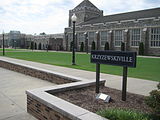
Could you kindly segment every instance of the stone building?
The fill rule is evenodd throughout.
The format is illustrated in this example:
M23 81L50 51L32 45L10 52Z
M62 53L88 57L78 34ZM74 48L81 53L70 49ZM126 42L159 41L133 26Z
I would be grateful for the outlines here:
M63 44L64 34L50 34L38 35L24 34L19 31L10 31L9 33L5 33L4 36L4 44L7 49L7 47L14 48L22 48L29 49L31 48L31 44L33 44L33 49L37 49L42 50L47 49L47 45L51 46L50 47L50 49L55 50L59 49L60 51L60 49L57 47L62 46L61 49L63 46ZM4 46L3 45L3 34L0 34L0 47Z
M47 49L47 45L51 46L50 47L50 50L56 50L57 48L57 46L55 45L63 46L63 42L64 34L52 34L36 35L28 35L30 34L26 35L26 42L27 48L30 48L32 43L33 45L33 49L36 49L43 50Z
M4 33L4 43L5 47L7 47L16 48L14 47L23 48L25 45L25 34L20 33L20 31L11 31L8 33ZM2 43L3 39L3 34L0 34L0 47L2 47L3 41Z
M94 40L97 51L98 50L104 50L105 44L108 43L109 45L109 49L112 50L120 50L122 42L125 43L127 51L139 51L139 43L143 43L144 47L144 51L146 55L160 55L160 8L149 9L118 14L116 14L103 16L103 11L99 9L88 0L84 0L77 6L73 9L69 11L69 23L68 28L65 28L65 40L64 42L66 51L67 50L69 50L71 46L72 38L72 30L73 32L72 25L71 16L72 16L74 12L77 17L76 28L76 48L78 52L80 50L80 46L83 41L85 48L85 50L91 50L91 46Z

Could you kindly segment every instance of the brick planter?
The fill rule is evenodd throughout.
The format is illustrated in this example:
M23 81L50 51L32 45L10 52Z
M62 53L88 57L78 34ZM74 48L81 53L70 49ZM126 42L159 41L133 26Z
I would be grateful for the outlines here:
M56 84L62 84L74 82L79 80L72 78L71 80L71 78L61 74L55 73L51 71L39 69L31 66L18 64L19 63L9 62L0 60L0 67L1 67L14 71L27 75L41 79L46 80L50 82L52 82Z
M34 90L28 91L26 91L27 97L27 111L34 116L40 120L108 120L96 114L84 109L66 101L48 93L61 92L68 90L73 90L90 86L95 85L95 81L91 81L89 82L82 82L70 83L62 85L58 85L53 87L47 88L42 88Z

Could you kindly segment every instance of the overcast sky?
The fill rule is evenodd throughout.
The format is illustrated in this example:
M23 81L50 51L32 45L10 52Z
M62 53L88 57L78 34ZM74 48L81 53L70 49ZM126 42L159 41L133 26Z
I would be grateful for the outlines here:
M48 34L62 33L64 32L64 28L68 26L68 18L69 10L74 8L75 7L81 2L84 0L0 0L0 34L3 30L7 33L11 30L17 30L22 32L20 33L32 34L36 33L37 34L44 32ZM104 11L104 15L114 14L131 11L146 9L158 7L160 7L160 0L89 0L100 9Z

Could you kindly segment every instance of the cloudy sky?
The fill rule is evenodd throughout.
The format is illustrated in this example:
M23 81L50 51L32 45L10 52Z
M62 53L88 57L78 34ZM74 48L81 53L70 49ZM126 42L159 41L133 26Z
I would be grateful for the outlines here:
M64 32L64 28L68 26L68 18L69 10L74 8L76 6L81 2L84 0L0 0L0 34L3 30L7 33L11 30L18 30L22 32L23 33L32 34L36 33L37 34L44 32L48 34L62 33ZM96 5L99 9L104 10L104 15L114 14L119 13L138 10L160 7L160 0L90 0L92 3Z

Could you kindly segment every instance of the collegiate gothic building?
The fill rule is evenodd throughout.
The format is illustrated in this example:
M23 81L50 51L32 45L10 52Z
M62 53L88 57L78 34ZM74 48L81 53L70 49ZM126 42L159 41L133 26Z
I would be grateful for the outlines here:
M125 43L127 52L128 51L139 51L139 45L140 43L144 45L144 53L147 55L160 55L160 8L149 9L138 11L124 13L111 15L103 16L103 11L99 9L88 0L83 0L78 6L73 9L69 11L69 24L68 28L65 28L65 39L64 43L66 50L70 50L72 45L71 44L73 40L72 25L71 17L74 13L77 17L76 26L76 50L79 51L83 42L84 46L84 51L90 51L92 47L94 41L96 49L99 50L104 50L106 43L109 44L109 49L112 50L121 50L121 43Z

